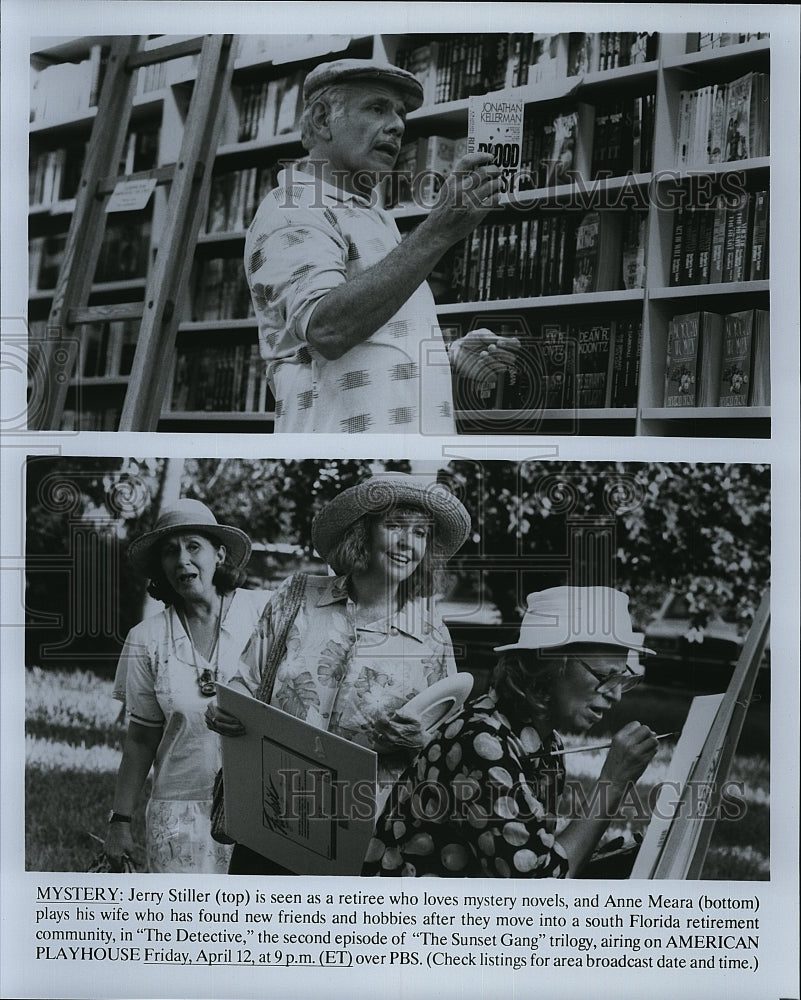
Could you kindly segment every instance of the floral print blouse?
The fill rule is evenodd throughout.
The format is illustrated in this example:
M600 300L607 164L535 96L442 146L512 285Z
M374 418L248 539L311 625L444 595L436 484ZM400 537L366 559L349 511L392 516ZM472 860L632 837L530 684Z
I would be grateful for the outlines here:
M569 869L566 855L554 837L557 801L566 780L562 758L551 754L563 746L555 732L544 744L534 727L527 726L515 733L506 717L498 710L495 692L491 690L444 727L408 767L394 787L370 843L361 874L371 876L508 877L566 877Z
M370 748L374 719L391 714L428 686L457 671L448 630L433 610L431 601L421 598L409 602L393 616L364 625L355 622L356 606L348 594L347 577L309 577L301 606L287 637L287 653L279 666L270 704L313 725ZM271 599L241 659L239 678L252 696L258 690L262 666L285 605L288 589L284 584ZM383 802L392 784L408 762L408 752L378 754L379 804Z

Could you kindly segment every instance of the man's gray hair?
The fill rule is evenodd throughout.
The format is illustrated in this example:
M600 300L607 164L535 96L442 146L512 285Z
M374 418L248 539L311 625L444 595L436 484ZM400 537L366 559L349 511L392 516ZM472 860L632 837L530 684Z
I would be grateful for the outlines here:
M328 108L329 118L335 120L344 114L347 101L353 89L346 84L334 84L317 95L303 111L300 118L301 143L308 152L313 148L317 134L312 119L312 112L317 102L322 103Z

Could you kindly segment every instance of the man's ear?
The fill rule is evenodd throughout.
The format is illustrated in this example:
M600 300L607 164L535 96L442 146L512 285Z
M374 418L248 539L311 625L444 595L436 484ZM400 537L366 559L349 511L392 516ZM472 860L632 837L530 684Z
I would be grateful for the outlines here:
M313 103L310 116L312 125L316 134L329 142L331 138L330 119L330 109L324 101L318 99Z

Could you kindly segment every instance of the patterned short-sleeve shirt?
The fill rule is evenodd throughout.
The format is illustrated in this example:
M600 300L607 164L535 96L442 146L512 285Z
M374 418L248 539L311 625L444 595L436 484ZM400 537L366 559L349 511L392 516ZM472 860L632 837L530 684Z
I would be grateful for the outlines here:
M210 797L215 773L220 765L219 740L206 728L204 714L209 702L199 691L198 673L208 667L220 682L227 683L235 672L244 647L249 640L271 595L270 591L237 589L234 593L221 622L218 656L211 665L196 652L175 607L169 607L137 624L129 632L122 650L115 680L115 697L125 701L130 718L140 725L164 730L155 758L152 799L204 799Z
M499 711L494 691L472 703L437 735L402 774L393 789L368 848L362 874L368 876L511 877L567 877L569 861L554 835L556 827L556 806L566 778L561 758L552 754L562 746L555 732L544 742L533 727L527 725L515 732L506 716Z
M457 672L449 632L426 598L412 600L390 618L357 625L355 616L356 606L348 594L347 577L308 577L301 606L287 636L286 651L278 669L270 704L313 725L364 746L373 747L373 724L377 718L390 715L432 684ZM261 673L278 624L284 617L288 588L284 583L273 596L242 655L237 680L254 696L259 688ZM383 801L392 784L408 762L407 752L380 752L378 763L379 801Z
M309 346L305 337L313 310L326 294L383 260L402 240L392 217L372 201L346 192L296 168L278 174L278 186L264 198L246 234L244 263L258 325L260 347L276 406L275 432L380 433L454 434L455 430L450 368L429 285L424 281L385 325L336 360L327 360Z

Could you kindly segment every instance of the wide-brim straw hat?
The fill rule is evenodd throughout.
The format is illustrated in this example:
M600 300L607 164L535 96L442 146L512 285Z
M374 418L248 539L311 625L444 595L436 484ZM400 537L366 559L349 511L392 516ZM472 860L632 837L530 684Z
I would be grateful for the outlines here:
M563 586L548 589L528 595L526 612L522 621L518 640L514 643L494 648L496 652L518 649L552 649L578 644L591 644L625 649L631 654L654 653L643 645L644 635L634 632L628 607L629 599L625 593L609 587L577 587ZM636 655L630 655L628 660L629 668L641 673L642 669Z
M423 104L424 92L422 84L412 73L384 61L371 59L347 58L321 63L310 71L305 78L303 86L304 105L308 106L313 100L329 87L343 83L377 82L386 84L398 92L402 97L408 112L416 110Z
M435 553L446 558L454 554L468 538L471 528L470 516L460 500L446 487L435 482L408 475L394 473L385 475L378 475L345 490L327 504L316 516L312 525L312 542L319 555L327 561L329 554L342 538L344 532L362 516L386 513L401 507L408 507L419 511L433 521L432 549Z
M134 568L144 576L149 576L152 572L154 549L168 536L177 533L190 533L194 531L212 538L226 547L226 563L236 570L242 568L248 561L251 551L251 541L246 533L235 527L218 523L212 511L200 501L184 498L162 510L153 529L133 540L128 548L128 556Z

